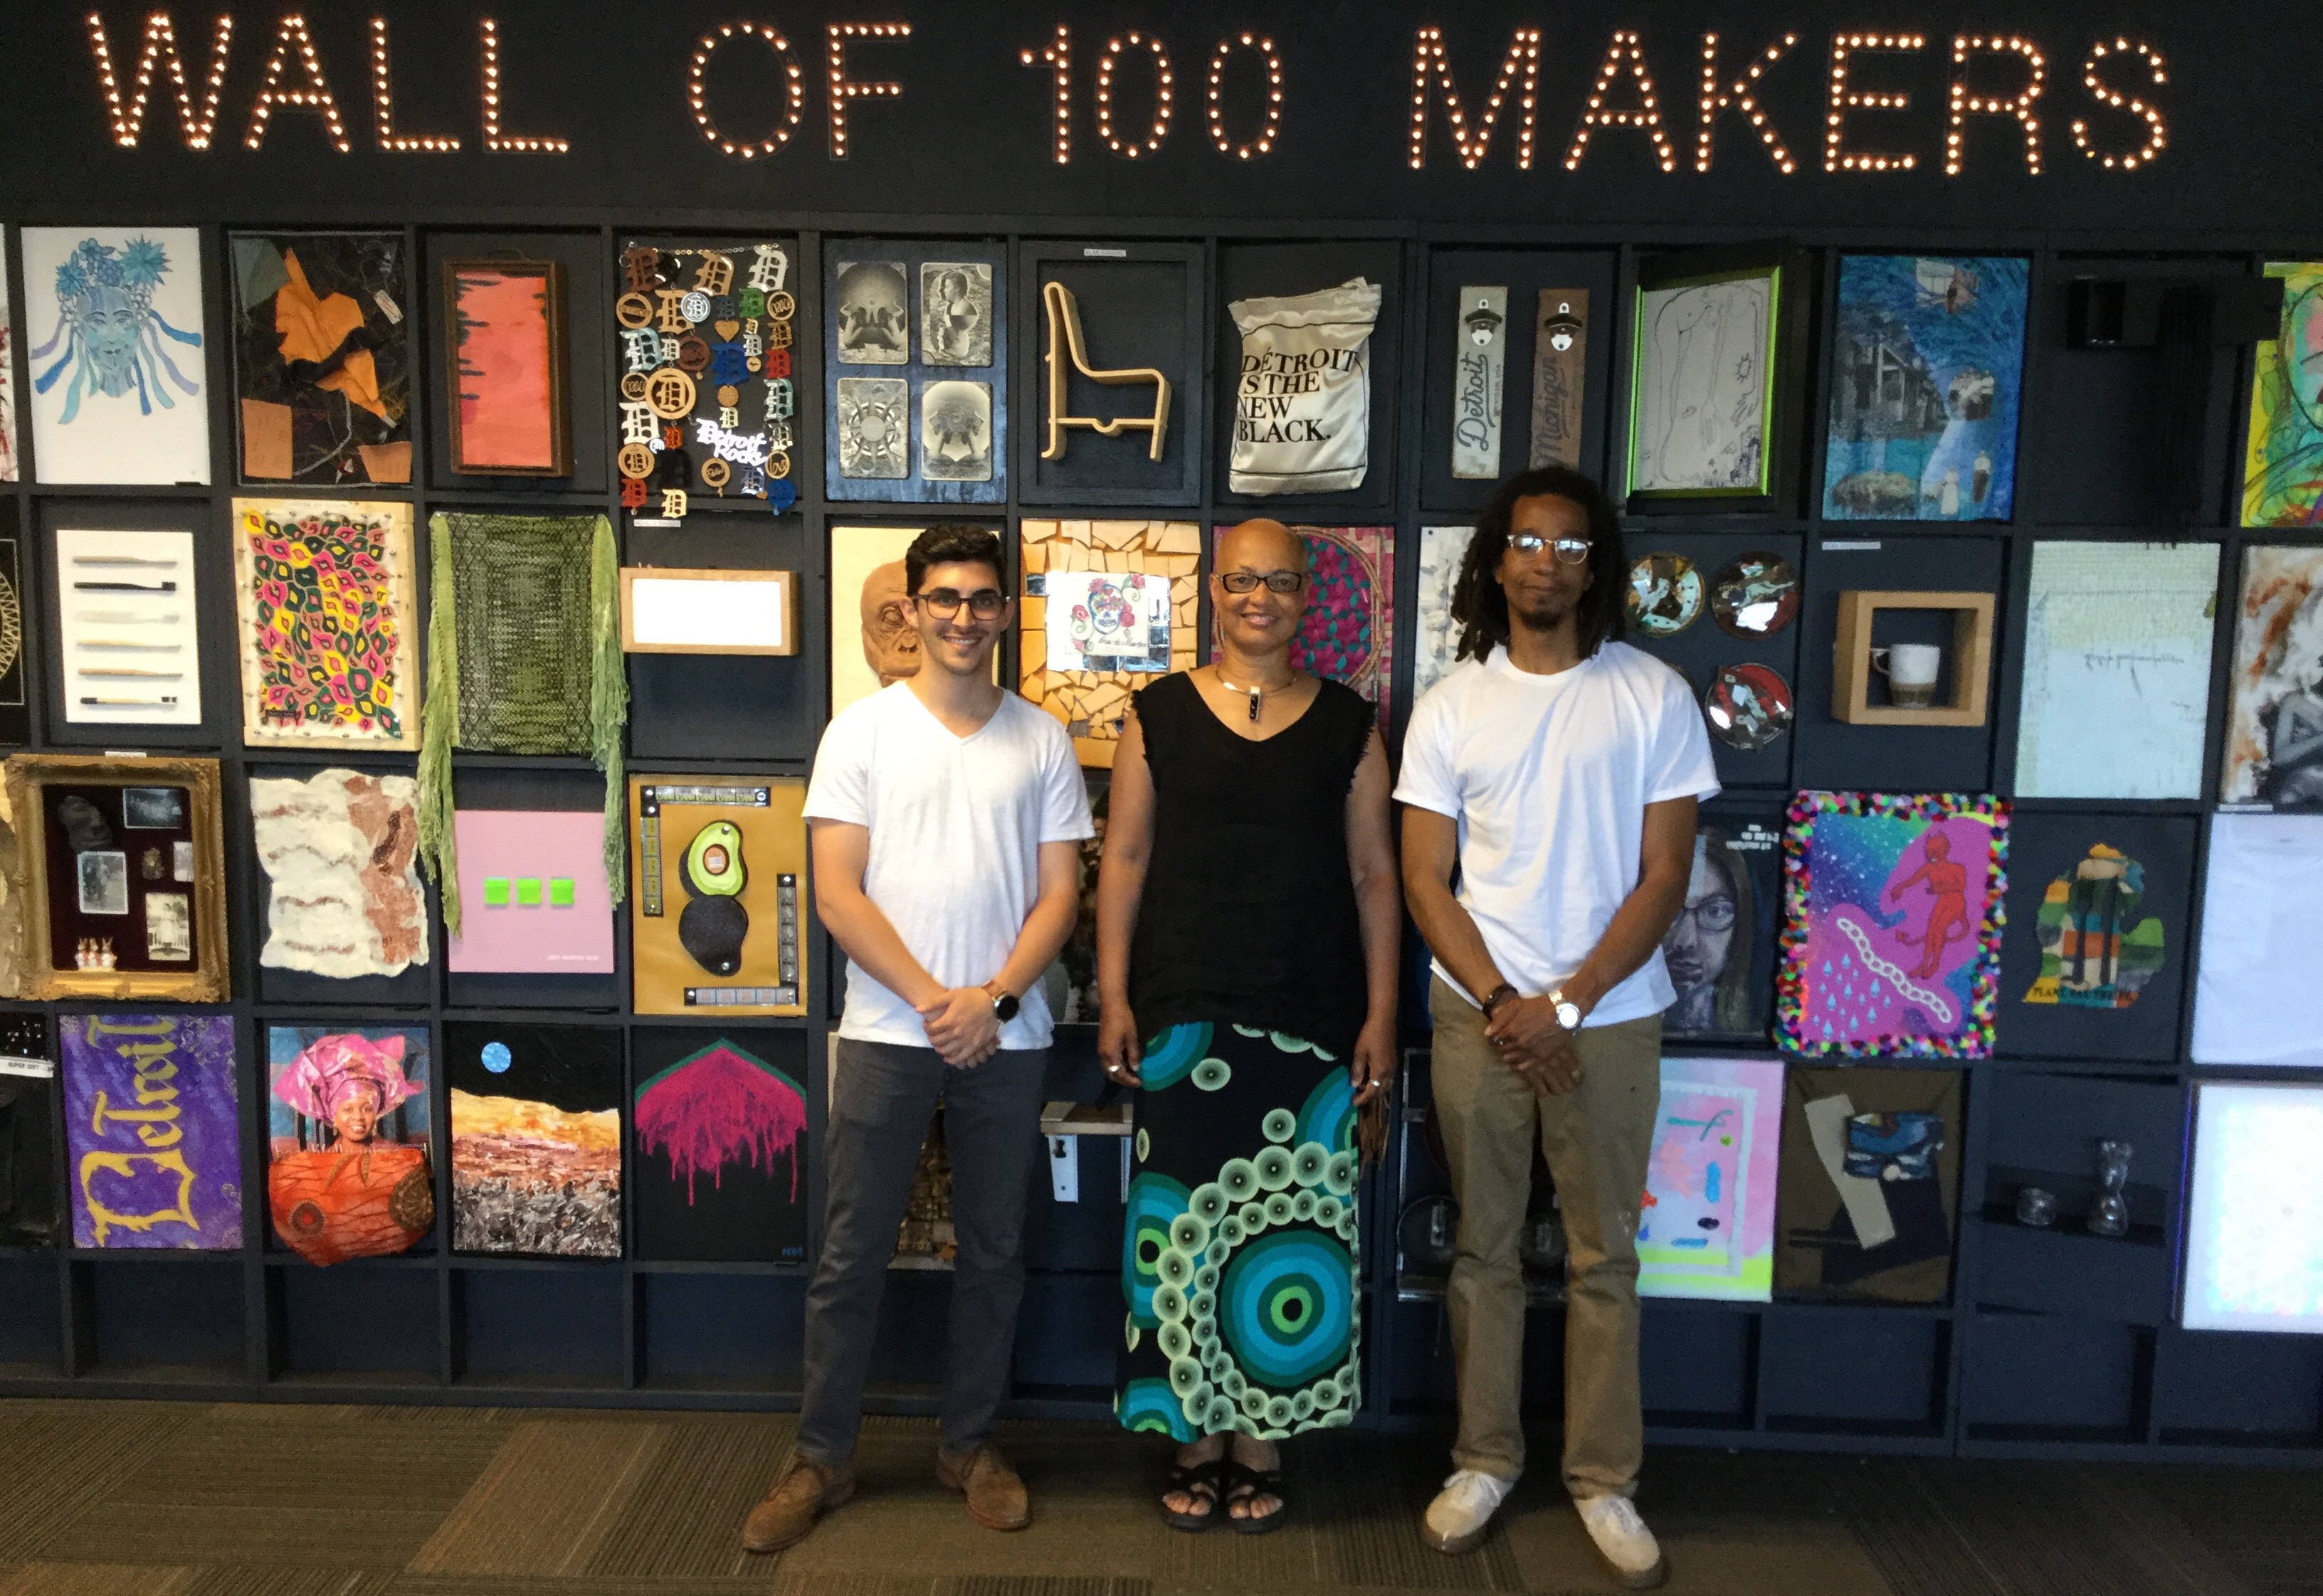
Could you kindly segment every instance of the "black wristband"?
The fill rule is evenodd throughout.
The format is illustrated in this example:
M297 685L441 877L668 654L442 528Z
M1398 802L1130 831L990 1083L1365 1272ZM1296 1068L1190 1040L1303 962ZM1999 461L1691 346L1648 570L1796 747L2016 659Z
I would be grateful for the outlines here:
M1480 1006L1486 1020L1490 1021L1497 1005L1501 1003L1521 995L1511 984L1503 982L1483 998Z

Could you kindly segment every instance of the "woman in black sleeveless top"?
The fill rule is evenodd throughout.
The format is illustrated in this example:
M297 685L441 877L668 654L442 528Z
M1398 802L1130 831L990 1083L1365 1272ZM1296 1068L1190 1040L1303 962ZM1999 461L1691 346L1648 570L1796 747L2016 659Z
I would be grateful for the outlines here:
M1097 908L1101 1054L1110 1078L1141 1086L1124 1248L1125 1328L1116 1411L1125 1427L1166 1434L1180 1444L1162 1510L1176 1527L1199 1530L1219 1517L1246 1534L1277 1527L1284 1505L1276 1441L1351 1420L1359 1393L1355 1124L1360 1106L1382 1096L1395 1067L1395 966L1402 911L1389 823L1390 774L1369 703L1343 685L1297 672L1288 658L1307 597L1305 547L1278 522L1239 525L1221 541L1210 582L1221 647L1219 663L1145 688L1116 755Z

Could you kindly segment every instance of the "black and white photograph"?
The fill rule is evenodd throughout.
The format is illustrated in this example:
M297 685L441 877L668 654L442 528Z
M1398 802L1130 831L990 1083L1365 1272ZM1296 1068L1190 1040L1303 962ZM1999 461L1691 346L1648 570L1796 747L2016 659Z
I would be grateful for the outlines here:
M992 273L989 264L972 262L931 262L921 265L922 358L924 364L982 367L992 364Z
M191 901L189 894L170 893L151 893L144 897L148 958L155 960L185 961L192 958Z
M82 852L78 855L78 905L81 913L95 915L126 915L129 912L129 874L127 853L115 849Z
M194 845L190 839L178 839L173 846L173 879L179 882L191 882L194 878Z
M166 787L124 787L123 791L124 820L125 828L135 830L179 830L184 826L184 794L179 789Z
M837 416L841 475L853 478L901 479L908 475L909 388L904 380L883 378L843 378L837 380Z
M909 287L904 264L892 261L842 261L839 271L836 312L838 360L851 364L903 365L910 362ZM902 475L900 469L895 472L853 472L848 474ZM988 326L989 301L988 279L985 302ZM986 360L989 360L988 332Z
M992 478L992 388L988 382L957 380L932 382L923 389L921 410L922 475L929 481L987 482Z

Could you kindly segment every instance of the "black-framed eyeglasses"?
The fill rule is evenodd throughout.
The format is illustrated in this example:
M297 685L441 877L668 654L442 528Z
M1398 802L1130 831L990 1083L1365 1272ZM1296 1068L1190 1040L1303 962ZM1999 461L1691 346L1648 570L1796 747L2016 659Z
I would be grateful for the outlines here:
M1003 612L1007 601L1005 596L996 589L987 588L965 595L947 587L925 591L914 595L914 601L938 619L949 619L956 616L964 602L976 619L989 620L996 618Z
M1557 561L1568 564L1583 564L1588 557L1592 544L1590 539L1566 536L1550 540L1533 534L1518 534L1508 537L1507 547L1528 558L1538 557L1544 550L1553 548Z
M1220 574L1219 580L1227 592L1239 595L1251 593L1262 582L1270 592L1280 594L1295 593L1302 588L1307 579L1305 573L1289 570L1277 570L1262 574L1246 571L1239 570Z

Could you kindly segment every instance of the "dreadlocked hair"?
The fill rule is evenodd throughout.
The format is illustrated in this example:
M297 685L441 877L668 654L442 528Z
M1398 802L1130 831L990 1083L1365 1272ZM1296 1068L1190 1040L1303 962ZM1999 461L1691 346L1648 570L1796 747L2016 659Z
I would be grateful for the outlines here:
M1465 554L1453 592L1451 613L1460 630L1455 659L1482 659L1510 642L1510 629L1506 596L1496 576L1507 549L1511 518L1519 500L1532 497L1558 496L1579 505L1586 513L1590 539L1589 583L1577 606L1576 620L1581 657L1592 657L1604 641L1621 638L1625 628L1624 590L1627 567L1617 517L1610 498L1595 482L1570 468L1551 464L1518 472L1501 482L1483 512Z

